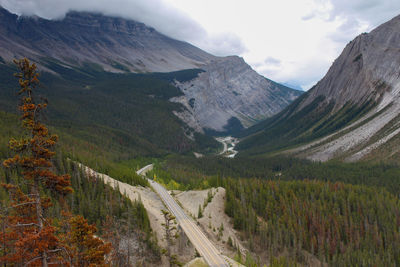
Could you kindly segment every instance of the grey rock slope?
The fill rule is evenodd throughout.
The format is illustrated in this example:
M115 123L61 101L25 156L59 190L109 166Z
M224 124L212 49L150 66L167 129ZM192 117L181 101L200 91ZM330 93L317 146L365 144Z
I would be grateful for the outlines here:
M89 63L99 64L105 71L119 72L123 71L138 72L167 72L185 69L197 68L215 57L185 42L172 39L141 23L135 21L104 16L99 14L72 12L68 13L63 20L48 20L36 17L19 17L0 7L0 56L7 61L25 56L39 62L45 63L49 60L68 65L81 67Z
M300 107L301 108L312 102L312 100L321 95L325 97L326 102L334 101L335 105L335 111L339 109L348 102L358 105L362 104L368 100L379 101L381 97L386 96L382 105L386 105L392 100L390 92L394 92L397 96L397 87L399 86L398 65L400 62L400 16L399 16L380 26L371 32L362 34L349 43L345 48L340 56L335 61L326 75L316 86L310 93L307 98Z
M378 155L379 149L389 141L397 138L400 131L399 117L400 113L400 74L399 70L400 60L400 16L398 16L369 33L361 35L347 45L340 57L336 60L327 74L317 85L304 102L304 105L319 95L324 95L327 101L333 101L335 105L334 110L335 112L348 103L360 106L370 100L377 104L371 111L361 118L333 135L319 141L311 148L303 149L302 154L313 160L328 160L338 156L350 161L359 160L372 153ZM390 155L384 155L380 153L379 157L390 157ZM398 148L394 148L390 153L395 153Z
M186 110L177 115L198 131L205 129L221 132L238 129L240 127L239 120L243 127L251 126L256 122L279 112L303 92L294 90L269 80L255 72L242 58L235 56L215 59L208 64L202 67L205 72L200 73L196 79L187 82L175 84L183 91L184 96L172 99L172 101L179 102L185 105Z
M335 61L324 78L314 87L279 115L282 119L274 119L265 123L264 130L248 138L244 143L255 150L257 146L273 147L271 143L277 141L268 135L267 131L272 132L278 132L285 137L286 143L297 144L312 140L312 142L288 151L303 157L319 161L324 161L336 158L353 161L365 158L390 157L400 153L400 147L397 145L400 139L400 35L400 15L369 32L357 37L346 46L341 54ZM302 125L296 125L296 121L308 126L301 130ZM289 125L297 126L297 131L292 129Z

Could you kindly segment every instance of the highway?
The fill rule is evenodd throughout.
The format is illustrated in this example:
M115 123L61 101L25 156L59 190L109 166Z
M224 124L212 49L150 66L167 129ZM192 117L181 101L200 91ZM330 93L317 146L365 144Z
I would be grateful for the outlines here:
M210 267L227 267L229 266L223 258L220 253L204 234L194 221L193 219L186 215L183 210L169 194L165 188L156 182L150 179L147 179L152 187L159 195L162 199L169 210L176 218L176 220L198 252L204 259ZM152 165L148 165L143 168L137 172L140 175L142 175L149 170L152 169Z

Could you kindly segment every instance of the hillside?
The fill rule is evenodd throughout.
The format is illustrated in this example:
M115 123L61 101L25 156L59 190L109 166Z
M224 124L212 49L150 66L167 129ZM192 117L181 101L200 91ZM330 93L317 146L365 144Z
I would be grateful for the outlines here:
M83 67L88 64L95 64L106 71L117 72L168 72L199 67L215 57L187 43L175 40L159 33L154 29L136 21L104 16L100 14L77 12L69 12L63 20L48 20L37 17L19 17L0 7L0 44L1 49L0 56L8 62L15 58L28 57L51 72L52 68L47 65L55 61L64 66Z
M168 98L182 94L178 89L170 85L170 79L186 79L196 75L196 71L189 70L182 72L166 74L120 74L101 72L89 68L85 69L67 69L54 65L63 76L58 76L48 73L42 73L39 94L46 97L49 103L48 121L51 125L76 138L102 147L107 151L105 155L99 154L109 159L116 158L124 160L139 156L161 155L170 152L178 152L182 153L193 150L206 152L219 147L218 143L210 137L195 133L174 115L172 111L182 109L180 105L169 102ZM16 79L12 76L15 71L14 66L0 63L0 75L2 82L0 86L0 110L11 112L16 112L17 98L15 94Z
M243 60L236 57L216 57L190 44L170 38L158 32L153 28L137 21L107 16L101 14L81 12L70 12L61 20L49 20L37 17L17 16L0 7L0 63L10 64L14 58L27 57L38 65L42 71L64 76L66 71L75 70L79 72L144 73L162 72L167 73L181 70L198 69L200 74L184 81L169 79L170 83L179 88L184 94L180 97L172 96L174 101L184 105L185 109L174 112L181 120L199 133L203 133L208 129L214 132L231 132L253 124L280 111L302 93L276 83L265 78L254 71ZM85 87L85 77L79 82L80 77L74 77L75 81Z
M210 191L209 187L223 187L225 193L224 206L216 210L226 213L208 215L211 210L205 207L203 213L204 219L199 220L207 230L210 224L216 228L211 230L211 236L223 233L221 238L228 238L226 231L221 231L220 222L221 216L229 215L230 219L223 221L224 229L230 231L233 242L226 241L233 248L247 251L246 256L242 255L243 262L248 266L262 266L267 263L276 266L395 266L397 262L399 235L398 229L399 209L398 193L400 186L398 179L400 170L397 165L363 163L345 163L336 161L321 163L296 158L280 157L263 158L259 157L242 157L231 159L216 157L206 157L198 159L181 156L170 157L165 161L155 166L154 171L158 181L164 184L170 189L186 190L186 193L177 193L177 197L182 201L184 207L188 208L193 215L197 216L200 202L190 190L203 188L203 195Z
M184 95L180 97L173 98L172 101L182 103L187 109L176 115L181 118L188 124L202 132L202 130L214 134L218 132L232 133L248 127L265 118L273 115L280 111L304 92L297 91L272 81L260 75L249 66L243 59L236 56L232 56L213 60L201 68L205 71L200 73L195 79L181 83L177 81L176 86L181 89Z
M324 161L334 158L340 158L351 161L361 159L367 155L372 153L387 142L392 142L400 131L398 125L398 116L400 112L399 99L400 79L397 68L400 62L400 15L380 26L369 33L365 33L357 37L346 46L342 53L335 61L324 78L311 89L280 113L243 133L241 137L248 136L237 148L252 154L261 154L296 147L298 148L288 151L310 159ZM396 157L398 150L394 149L383 158Z

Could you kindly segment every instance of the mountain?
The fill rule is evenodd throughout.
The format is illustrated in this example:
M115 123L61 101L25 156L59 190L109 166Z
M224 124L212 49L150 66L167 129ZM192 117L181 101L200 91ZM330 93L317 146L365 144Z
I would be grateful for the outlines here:
M133 73L172 72L180 70L197 69L202 72L192 80L182 83L171 80L185 95L171 100L185 105L186 109L182 111L173 111L176 115L198 132L202 133L231 132L251 125L280 111L301 93L271 81L258 74L239 57L217 57L187 43L170 38L139 22L97 14L82 12L70 12L61 20L48 20L37 17L19 17L0 7L0 61L6 63L15 58L27 57L37 63L41 69L53 73L64 73L66 69L79 71L91 69L98 72Z
M173 98L172 101L182 103L187 108L182 112L176 115L181 118L188 124L200 131L203 129L210 132L229 132L236 131L249 126L278 112L299 96L303 92L294 90L274 82L260 75L249 66L242 58L235 56L232 56L213 60L203 67L204 72L198 74L195 79L181 83L177 82L176 85L184 94L184 96Z
M133 72L168 72L186 69L197 68L215 57L185 42L175 40L159 33L154 29L136 21L90 13L80 12L69 12L63 20L48 20L37 17L25 17L12 14L5 9L0 8L0 44L2 48L0 55L4 60L9 61L15 58L28 57L43 66L48 67L49 63L56 62L66 66L83 67L88 64L95 64L107 71L116 72L128 71Z
M335 61L323 79L279 114L253 127L242 135L248 137L237 147L251 154L269 153L276 150L289 149L288 152L314 160L325 161L334 158L340 158L351 161L377 156L391 159L399 152L398 148L390 145L398 142L400 103L400 77L398 69L400 62L400 15L380 26L369 33L364 33L357 37L346 46L341 54Z

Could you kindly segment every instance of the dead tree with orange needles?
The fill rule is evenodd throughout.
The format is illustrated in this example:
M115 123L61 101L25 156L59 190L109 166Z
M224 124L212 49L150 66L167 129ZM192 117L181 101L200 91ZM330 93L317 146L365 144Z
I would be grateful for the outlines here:
M41 122L42 114L48 105L43 101L38 103L34 95L35 89L39 83L36 65L30 63L28 59L22 59L15 62L20 72L14 75L19 79L20 89L18 93L22 99L19 108L22 114L21 119L23 128L27 131L25 136L19 139L12 138L9 142L9 147L15 153L14 157L8 159L3 162L3 166L7 168L15 168L21 172L23 186L7 184L2 185L9 191L11 200L7 212L7 216L3 218L6 223L6 229L2 231L0 239L4 240L4 244L10 245L7 255L0 257L0 261L27 266L38 266L61 265L63 261L61 256L62 248L56 235L56 230L50 219L45 216L46 209L51 205L50 199L41 195L41 190L49 190L60 197L72 192L69 175L57 175L53 170L51 159L55 155L54 148L59 137L50 134L48 128Z

